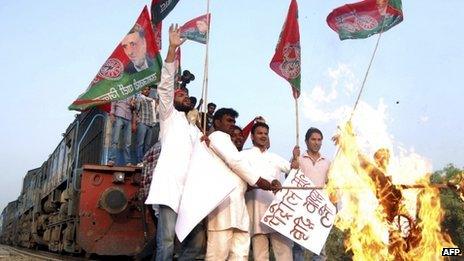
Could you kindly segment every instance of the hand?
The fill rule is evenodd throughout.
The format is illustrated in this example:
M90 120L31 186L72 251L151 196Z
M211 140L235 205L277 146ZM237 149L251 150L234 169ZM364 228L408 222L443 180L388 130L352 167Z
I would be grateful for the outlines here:
M334 143L335 145L339 145L340 141L340 134L335 134L331 139Z
M209 148L210 142L210 140L208 136L207 135L203 135L200 139L200 141L204 142L202 141L204 141Z
M259 122L266 123L265 119L261 116L258 116L254 118L255 123L256 122Z
M298 158L293 158L291 162L291 169L297 169L301 168L299 166L299 162Z
M265 179L264 180L261 176L256 183L256 187L257 185L260 189L267 190L272 190L272 186L270 182Z
M247 191L246 189L247 192L252 190L257 189L255 187L248 185L247 186Z
M293 158L296 159L300 156L300 147L297 145L296 145L293 150L292 153Z
M176 49L178 47L183 43L184 43L186 39L182 39L180 35L180 27L176 24L171 24L171 25L169 28L169 47L172 48Z
M276 179L274 179L271 183L271 187L274 194L278 192L278 191L282 189L282 186L280 182Z

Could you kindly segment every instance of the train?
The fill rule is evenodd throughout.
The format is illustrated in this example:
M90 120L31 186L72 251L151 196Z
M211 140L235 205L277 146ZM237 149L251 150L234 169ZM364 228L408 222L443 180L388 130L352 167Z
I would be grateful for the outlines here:
M55 149L41 166L28 171L24 177L21 191L19 197L4 208L0 217L0 243L28 248L45 249L52 252L65 253L76 255L123 256L136 256L155 235L155 224L141 196L142 167L107 167L109 149L111 144L111 122L106 111L97 107L78 114L62 135L62 138Z

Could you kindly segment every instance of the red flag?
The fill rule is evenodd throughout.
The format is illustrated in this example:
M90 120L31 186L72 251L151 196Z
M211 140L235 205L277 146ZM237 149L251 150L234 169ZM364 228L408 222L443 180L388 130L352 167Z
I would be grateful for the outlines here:
M279 38L275 53L270 63L271 69L290 83L292 88L294 99L298 98L300 94L301 70L300 40L298 20L298 8L296 0L291 0L290 6L288 12L288 14Z
M159 50L161 50L162 46L162 35L161 37L162 31L162 22L158 22L153 28L155 40L156 45L158 46Z
M191 20L187 22L180 28L181 34L182 37L194 41L205 44L207 39L207 34L209 30L209 26L211 19L211 14L205 15L207 14L200 16Z
M244 139L244 143L246 141L248 137L251 132L253 126L255 122L255 119L254 119L248 123L243 129L241 133Z
M174 64L177 71L175 75L176 80L175 78L176 87L177 89L180 85L181 81L182 70L181 72L181 47L178 47L176 51L175 56Z
M363 1L342 6L335 9L328 15L327 20L328 25L336 32L338 33L341 40L350 39L356 39L367 38L374 34L387 31L388 30L402 21L403 19L402 5L401 0L365 0Z
M156 7L160 5L160 0L152 0L151 7L151 21L153 29L156 44L157 44L159 50L163 49L162 48L162 35L161 37L162 29L162 19L159 19L158 15L159 16L160 16L159 12L154 12L155 9L156 11Z
M108 103L115 100L122 100L138 92L145 86L156 83L160 80L160 73L162 65L162 58L156 45L147 7L145 7L138 18L135 24L119 44L100 69L88 88L85 93L81 94L68 108L72 110L84 110L90 107L96 106Z

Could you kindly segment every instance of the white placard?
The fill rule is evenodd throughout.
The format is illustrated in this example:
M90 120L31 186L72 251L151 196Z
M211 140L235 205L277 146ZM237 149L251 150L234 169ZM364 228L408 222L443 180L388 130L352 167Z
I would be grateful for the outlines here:
M334 222L336 214L336 209L329 199L327 193L322 189L283 189L277 193L273 201L260 221L295 242L306 248L314 253L319 255L326 241ZM309 187L314 186L311 180L300 171L292 170L283 184L284 187Z

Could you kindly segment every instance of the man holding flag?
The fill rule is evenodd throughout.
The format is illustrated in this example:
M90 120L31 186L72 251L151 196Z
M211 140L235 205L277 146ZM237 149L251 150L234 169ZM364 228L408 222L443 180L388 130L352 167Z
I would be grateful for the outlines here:
M158 86L160 129L160 140L162 148L158 161L153 173L153 177L146 203L155 205L159 207L158 228L156 234L156 261L173 260L175 233L175 228L180 200L184 189L184 185L192 152L193 146L199 140L200 132L196 126L188 122L186 115L190 108L190 100L185 90L181 88L174 90L174 77L176 70L174 62L176 50L182 43L178 27L172 25L169 29L169 47L161 75L161 81ZM204 231L200 223L190 233L182 243L178 260L193 260L201 252L204 241Z

